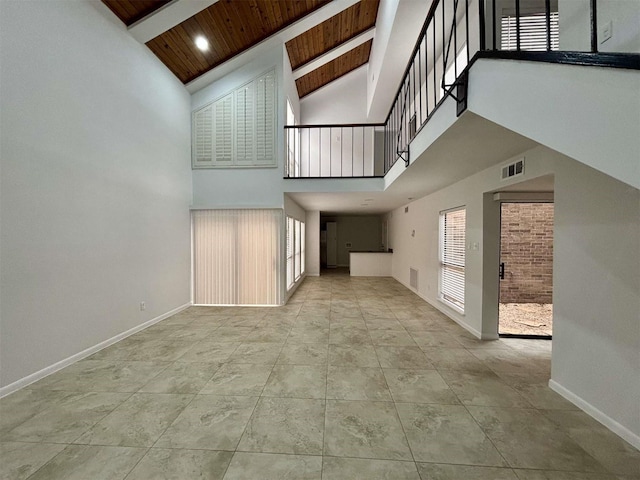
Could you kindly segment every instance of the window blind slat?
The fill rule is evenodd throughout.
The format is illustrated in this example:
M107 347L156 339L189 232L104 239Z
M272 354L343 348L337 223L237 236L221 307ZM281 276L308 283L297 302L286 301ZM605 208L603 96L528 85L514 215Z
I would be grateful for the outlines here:
M465 260L466 238L466 209L460 209L441 213L441 244L440 295L441 299L464 311L465 281Z

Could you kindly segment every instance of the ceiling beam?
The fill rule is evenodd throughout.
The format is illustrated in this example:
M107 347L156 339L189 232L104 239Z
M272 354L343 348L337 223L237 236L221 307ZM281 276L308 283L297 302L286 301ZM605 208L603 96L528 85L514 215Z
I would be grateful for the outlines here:
M128 28L129 33L137 40L141 43L145 43L177 25L201 11L216 3L219 0L174 0L174 1L159 9L135 23Z
M362 44L370 40L374 37L375 27L373 27L368 30L350 39L329 51L314 59L300 67L293 72L294 79L298 79L305 75L348 52Z
M227 61L195 79L186 85L187 89L191 94L203 88L218 79L278 46L282 47L285 43L318 24L321 23L339 13L343 10L355 4L361 0L334 0L275 34L240 54Z

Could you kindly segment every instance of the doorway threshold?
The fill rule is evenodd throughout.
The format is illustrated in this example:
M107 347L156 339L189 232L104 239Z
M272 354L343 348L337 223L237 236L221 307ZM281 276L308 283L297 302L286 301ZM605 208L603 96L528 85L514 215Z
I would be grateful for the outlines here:
M552 340L552 335L537 335L515 334L499 334L500 339L501 338L512 338L523 339L544 340Z

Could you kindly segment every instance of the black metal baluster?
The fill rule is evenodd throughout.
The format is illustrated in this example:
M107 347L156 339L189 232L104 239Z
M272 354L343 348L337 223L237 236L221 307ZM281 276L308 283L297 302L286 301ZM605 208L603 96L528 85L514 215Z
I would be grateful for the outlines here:
M545 0L546 27L546 35L547 51L551 51L551 11L550 0Z
M479 42L479 47L480 51L484 51L486 48L486 32L485 17L484 0L478 0L479 8L479 33L480 37Z
M591 52L595 53L598 52L598 46L597 23L597 0L591 0Z
M520 0L515 0L515 4L516 26L516 50L519 51L521 50L520 26Z

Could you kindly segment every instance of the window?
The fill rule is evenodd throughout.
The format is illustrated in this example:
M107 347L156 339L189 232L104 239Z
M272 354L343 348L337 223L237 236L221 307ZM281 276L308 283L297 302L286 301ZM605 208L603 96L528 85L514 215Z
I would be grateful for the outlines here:
M279 305L281 300L281 244L282 210L276 209L263 209L259 210L197 210L192 212L193 238L193 262L194 304L210 305Z
M547 51L547 34L546 13L535 13L527 15L520 15L520 50L541 51ZM504 15L501 20L501 50L517 50L517 40L516 15ZM551 50L559 50L559 33L558 12L550 12L550 19L551 41Z
M291 289L295 282L299 280L305 271L305 262L304 258L305 252L305 223L291 217L287 217L286 232L286 254L287 290Z
M287 167L286 176L294 178L300 176L300 159L299 150L300 146L299 133L297 129L286 129L287 135ZM288 98L287 100L287 126L293 126L297 124L292 106Z
M276 118L276 103L275 72L271 71L261 76L194 112L192 122L192 134L193 168L276 166L275 136Z
M465 250L466 212L465 207L440 213L440 291L439 295L441 300L464 314L465 278Z

